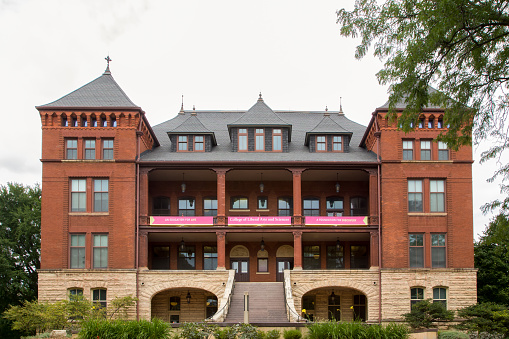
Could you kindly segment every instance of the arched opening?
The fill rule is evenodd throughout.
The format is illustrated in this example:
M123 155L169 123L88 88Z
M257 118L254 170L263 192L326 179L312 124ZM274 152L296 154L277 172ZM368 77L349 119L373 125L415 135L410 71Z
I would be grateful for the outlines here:
M276 256L276 264L277 270L276 277L276 281L284 281L284 269L293 269L294 263L294 250L292 246L288 245L282 245L277 249Z
M334 286L315 289L308 292L303 295L300 302L302 316L312 321L326 320L347 321L367 321L367 296L363 293L357 290L350 288Z
M200 322L213 316L218 311L218 299L216 295L206 290L194 288L174 288L159 292L152 298L151 305L151 312L152 318L157 318L170 323L195 322Z
M241 245L237 245L232 248L230 252L230 268L235 270L235 280L239 282L245 282L249 281L249 251L246 246Z

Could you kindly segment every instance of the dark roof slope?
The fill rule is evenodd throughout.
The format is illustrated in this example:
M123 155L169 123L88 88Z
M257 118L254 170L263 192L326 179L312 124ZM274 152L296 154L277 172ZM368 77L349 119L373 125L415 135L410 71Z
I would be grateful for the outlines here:
M309 134L347 134L351 136L352 132L345 129L330 117L330 114L326 113L323 117L321 121L310 131L306 133L305 140L306 147L309 143Z
M167 132L168 135L175 134L210 134L212 137L213 146L217 146L217 143L214 132L205 127L199 118L195 111L189 115L190 116L179 125L173 129Z
M291 125L279 117L263 100L260 93L259 98L255 104L237 120L229 124L228 126L251 126L255 125L262 126L291 126Z
M57 100L36 108L51 108L55 107L62 108L74 108L78 107L83 108L119 108L140 109L140 107L134 104L123 91L113 78L108 68L101 76L85 85Z
M397 109L405 109L407 105L406 102L406 97L408 96L404 96L396 105L394 108ZM388 110L389 108L389 100L381 106L376 109L378 110ZM442 109L444 108L436 105L429 104L426 108L429 109ZM431 87L428 88L428 93L431 95L436 92L437 92L437 90Z

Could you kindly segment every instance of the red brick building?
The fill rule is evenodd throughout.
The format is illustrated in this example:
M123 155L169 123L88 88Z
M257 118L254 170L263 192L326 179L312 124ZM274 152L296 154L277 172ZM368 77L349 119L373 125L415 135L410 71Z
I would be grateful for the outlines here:
M92 300L106 304L116 296L132 295L138 297L137 316L143 318L157 317L173 322L228 319L229 297L242 282L279 282L265 285L266 291L281 287L288 319L295 322L305 308L307 317L349 320L356 318L374 322L398 318L420 299L432 299L454 310L476 302L476 273L473 262L471 147L453 151L433 139L445 129L442 108L425 108L414 131L406 135L386 119L387 104L376 109L367 128L348 119L342 111L273 111L260 95L252 107L245 111L181 111L172 119L151 128L144 111L132 102L115 82L108 68L102 76L56 101L38 107L42 124L43 195L42 200L42 255L39 273L39 299L59 300L71 293L82 293Z

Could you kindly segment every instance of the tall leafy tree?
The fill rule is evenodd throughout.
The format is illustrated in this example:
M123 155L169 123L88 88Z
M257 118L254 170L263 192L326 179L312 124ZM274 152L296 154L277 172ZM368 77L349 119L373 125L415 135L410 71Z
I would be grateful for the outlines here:
M337 12L337 22L341 25L340 34L349 37L360 37L361 41L355 52L357 58L363 58L372 47L375 56L384 60L384 67L376 74L380 83L391 85L390 108L392 113L399 102L406 102L406 107L400 120L403 130L409 131L416 123L422 108L430 105L447 107L444 120L449 126L448 132L440 138L453 148L472 143L472 134L477 142L490 136L498 141L483 156L483 161L496 157L509 147L509 96L508 92L509 70L509 2L504 0L387 0L356 0L354 9L350 11L342 9ZM485 209L501 207L509 212L509 194L506 199L487 205ZM509 164L500 167L493 175L509 181ZM509 193L509 186L503 184L502 191Z
M24 300L34 300L37 296L37 276L36 269L40 267L40 235L41 213L41 189L37 184L33 187L9 182L6 186L0 185L0 306L0 314L4 312L9 306L21 304ZM0 337L5 338L16 337L16 334L10 331L10 324L2 318L0 322Z
M480 240L475 245L475 265L478 270L478 302L492 302L509 306L509 218L502 213L491 221Z

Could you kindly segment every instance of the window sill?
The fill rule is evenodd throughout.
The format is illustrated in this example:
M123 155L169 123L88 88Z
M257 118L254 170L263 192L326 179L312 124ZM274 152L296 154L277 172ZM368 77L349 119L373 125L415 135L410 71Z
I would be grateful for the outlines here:
M453 163L453 160L401 160L401 163Z
M447 216L447 213L441 212L422 213L420 212L410 212L409 211L408 216L425 216L440 217Z
M271 210L267 209L256 209L256 212L268 212Z
M252 210L248 209L230 209L229 212L249 212Z
M109 212L69 212L69 215L72 216L105 216L109 215Z
M256 272L257 275L268 275L271 273L269 272Z
M79 163L89 163L104 162L108 162L112 163L116 161L113 159L108 160L100 159L63 159L62 162Z

